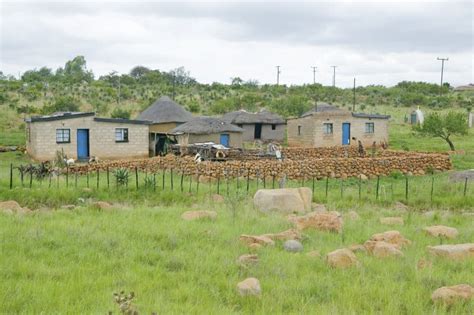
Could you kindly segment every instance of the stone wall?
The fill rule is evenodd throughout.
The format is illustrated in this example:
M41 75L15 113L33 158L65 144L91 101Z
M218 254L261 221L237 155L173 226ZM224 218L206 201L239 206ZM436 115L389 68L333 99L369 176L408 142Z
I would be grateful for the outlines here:
M89 142L90 156L96 156L102 159L110 159L139 158L148 157L149 152L148 148L149 142L148 125L119 123L111 122L101 122L95 121L93 116L60 120L33 122L27 124L27 131L29 135L27 139L27 151L33 159L42 161L47 160L51 160L55 158L56 151L63 151L70 158L77 159L77 129L89 129ZM70 143L56 143L56 129L70 129ZM115 142L115 128L128 128L128 142Z

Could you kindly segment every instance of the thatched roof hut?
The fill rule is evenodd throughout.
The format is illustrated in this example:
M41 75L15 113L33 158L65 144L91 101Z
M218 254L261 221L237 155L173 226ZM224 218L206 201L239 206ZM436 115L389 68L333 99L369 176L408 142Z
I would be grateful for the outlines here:
M191 113L184 109L184 107L170 99L170 98L166 96L162 96L139 115L136 119L143 120L147 120L153 122L154 124L171 123L183 123L193 119L194 118Z
M237 111L231 112L222 116L223 120L233 124L254 124L258 123L265 124L285 124L285 120L279 115L266 110L261 111L256 113L251 113L244 110Z

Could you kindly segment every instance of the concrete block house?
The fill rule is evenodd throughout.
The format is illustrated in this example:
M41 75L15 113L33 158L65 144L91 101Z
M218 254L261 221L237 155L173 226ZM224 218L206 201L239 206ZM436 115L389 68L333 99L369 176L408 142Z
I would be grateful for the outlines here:
M221 144L227 147L242 148L242 137L243 129L219 119L208 117L197 117L190 121L178 126L171 131L171 134L174 135L179 145L186 145L194 143L213 142L217 144Z
M63 112L45 116L33 117L26 119L26 148L28 153L33 159L42 161L54 159L57 151L62 151L70 158L78 160L86 160L93 156L105 159L138 158L148 157L149 122L138 120L104 118L96 117L94 112Z
M242 137L245 142L260 140L264 142L283 142L285 136L286 122L282 117L274 113L265 110L255 113L251 113L244 110L238 110L240 111L231 112L223 115L222 120L233 124L243 129L243 133Z
M298 118L288 119L287 124L287 129L288 145L294 147L326 147L342 145L357 145L359 139L364 146L371 146L375 141L378 146L382 143L388 143L388 121L390 116L386 115L374 114L356 113L327 104L319 104L315 108Z
M156 101L141 113L139 115L136 119L141 120L150 121L149 132L150 141L149 142L149 148L150 156L155 156L159 154L165 154L167 150L167 145L170 140L168 133L178 126L193 119L195 117L183 107L166 96L163 96Z

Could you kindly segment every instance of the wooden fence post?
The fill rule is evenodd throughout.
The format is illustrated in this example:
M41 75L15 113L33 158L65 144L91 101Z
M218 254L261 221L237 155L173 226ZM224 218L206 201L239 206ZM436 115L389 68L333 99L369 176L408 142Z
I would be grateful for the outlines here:
M313 175L312 180L312 192L314 196L315 190L315 178Z
M13 163L11 163L10 166L10 175L9 188L12 189L13 187Z
M181 171L180 187L181 192L183 192L183 187L184 175L184 171Z
M165 188L165 174L166 168L163 168L162 179L162 190L166 189Z
M361 189L362 179L360 175L359 175L358 190L359 200L361 200Z
M381 176L377 175L376 190L376 200L380 199L379 198L379 191L380 177Z
M69 167L67 164L66 169L66 186L68 189L69 185L69 179L68 181L69 177Z
M78 174L76 171L75 176L75 188L77 188L78 184Z
M87 188L89 188L89 170L87 170Z
M138 168L139 167L135 166L135 174L136 186L137 191L139 187L138 169Z
M431 182L431 186L430 199L430 203L434 202L433 201L434 185L434 180L435 180L433 175L432 174Z
M408 191L409 185L408 181L408 177L406 174L405 179L405 200L408 201Z
M171 168L170 171L170 185L172 191L174 187L173 174L173 168Z
M248 194L249 191L249 180L250 182L249 178L250 172L250 168L248 168L247 171L247 183L246 190Z
M326 181L325 192L326 200L328 196L328 183L329 179L330 178L326 177Z
M218 173L217 178L217 194L220 194L220 177Z
M344 186L344 181L341 177L340 187L341 191L341 199L343 198Z
M30 190L32 188L33 176L32 172L30 170L30 175L29 186Z
M98 168L96 171L96 181L97 181L96 185L97 187L96 186L97 190L98 190L100 186L100 173Z
M108 165L106 170L107 174L106 173L107 180L107 186L108 190L110 188L109 173L109 167Z
M466 177L465 180L464 186L464 190L463 195L466 196L468 183L468 177Z

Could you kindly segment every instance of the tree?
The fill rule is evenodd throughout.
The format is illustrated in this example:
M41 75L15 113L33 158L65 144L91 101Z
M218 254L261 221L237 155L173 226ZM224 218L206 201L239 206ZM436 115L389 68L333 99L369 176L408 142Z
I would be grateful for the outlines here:
M80 110L79 101L76 99L70 96L66 96L64 97L60 97L55 100L53 104L44 106L42 110L43 115L44 114L50 114L56 112L77 112Z
M150 69L146 67L142 66L135 66L130 72L130 76L137 80L141 78L146 75L146 74L150 72Z
M124 109L116 108L112 111L111 116L113 118L119 118L126 119L130 119L131 113L130 111Z
M415 127L415 131L424 136L438 137L446 141L450 147L453 152L455 149L454 145L450 137L453 135L466 135L468 132L468 127L465 114L457 112L450 112L446 115L442 116L438 113L433 113L428 115L425 119L423 124Z
M94 77L92 71L86 69L86 61L84 56L78 56L71 60L66 62L64 69L60 67L56 72L56 76L64 78L67 82L74 83L79 83L83 81L89 82L93 81Z

